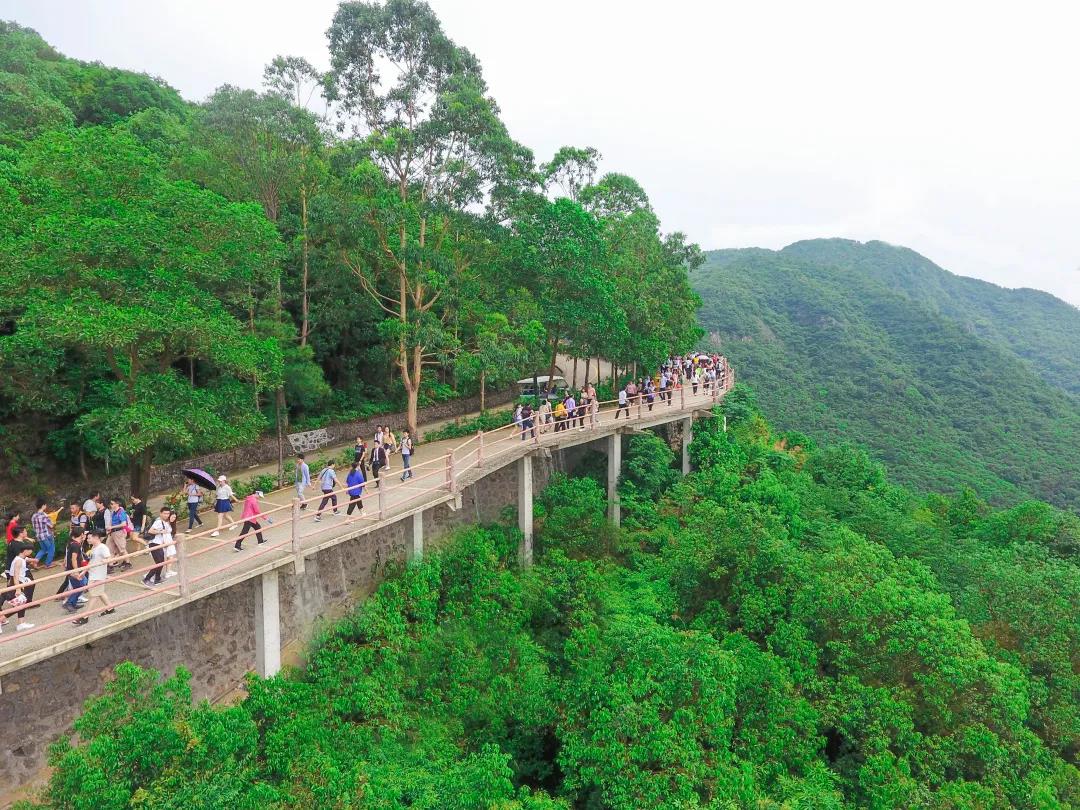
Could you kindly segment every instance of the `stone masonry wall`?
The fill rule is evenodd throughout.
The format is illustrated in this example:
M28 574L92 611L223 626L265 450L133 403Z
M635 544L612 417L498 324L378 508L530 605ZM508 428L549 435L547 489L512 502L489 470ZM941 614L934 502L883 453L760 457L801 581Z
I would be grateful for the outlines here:
M0 784L9 789L41 781L49 743L70 730L84 699L100 693L118 663L128 661L171 675L180 664L190 670L194 699L218 699L232 691L256 665L255 628L259 579L253 578L140 624L3 677L0 699L0 727L8 732L0 735ZM412 539L412 520L407 518L307 557L304 573L297 578L290 565L278 569L282 643L309 640L322 624L362 600L382 579L389 563L404 560ZM455 510L444 504L424 512L425 548L437 545L438 539L459 526L494 522L517 503L517 462L482 478L461 492L461 507ZM566 469L585 450L584 446L533 459L534 492L546 486L554 469ZM80 700L70 700L70 684L76 683ZM5 800L0 789L0 806Z

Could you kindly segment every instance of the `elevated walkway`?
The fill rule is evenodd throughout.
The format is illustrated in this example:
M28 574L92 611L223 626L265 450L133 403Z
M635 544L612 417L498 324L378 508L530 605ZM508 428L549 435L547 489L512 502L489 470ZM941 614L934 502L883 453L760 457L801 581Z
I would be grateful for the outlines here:
M14 632L14 619L0 636L0 693L4 678L32 664L94 642L251 579L262 578L286 567L302 574L308 557L410 518L414 521L409 553L414 557L423 554L423 513L445 504L452 510L460 505L460 493L480 480L541 450L561 450L604 439L630 429L641 430L693 417L696 412L707 411L722 398L724 390L695 393L688 387L674 391L671 402L656 402L651 410L643 403L631 404L629 417L615 418L615 403L604 403L596 416L586 416L584 429L535 429L525 436L513 424L467 439L448 440L420 446L414 456L414 477L401 483L401 460L394 456L392 471L383 474L379 488L368 483L362 496L363 511L346 517L347 495L338 489L339 515L327 509L319 522L314 518L322 493L309 498L303 511L291 487L266 494L264 512L273 522L262 527L266 542L259 546L253 533L244 540L244 550L235 554L232 547L240 529L223 530L218 538L209 537L216 515L205 513L206 529L176 538L176 576L153 588L140 581L153 562L145 550L128 555L133 568L108 578L106 588L117 612L105 618L91 613L89 624L77 628L54 594L64 574L59 568L38 576L34 602L41 606L27 615L37 626L25 632ZM519 509L528 548L523 550L523 561L531 560L531 508ZM617 465L609 477L609 496L615 506L612 517L617 520ZM277 670L272 660L263 675ZM689 469L684 447L683 469Z

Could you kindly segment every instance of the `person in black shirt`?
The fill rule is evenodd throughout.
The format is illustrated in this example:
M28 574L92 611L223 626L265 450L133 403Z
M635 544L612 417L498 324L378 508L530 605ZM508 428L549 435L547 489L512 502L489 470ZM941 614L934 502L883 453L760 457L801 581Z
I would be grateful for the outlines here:
M373 443L370 455L371 478L374 482L375 489L380 487L379 478L380 471L388 464L387 452L383 443L377 441Z
M65 569L69 574L64 579L60 593L66 588L77 589L87 584L85 568L87 563L87 559L83 547L83 538L80 531L80 535L73 535L67 546L65 561ZM63 603L63 608L69 612L75 612L80 608L79 601L83 596L85 592L72 593Z
M133 530L141 536L146 531L147 519L148 518L146 504L138 495L131 494L131 506L128 511L128 515L133 525Z

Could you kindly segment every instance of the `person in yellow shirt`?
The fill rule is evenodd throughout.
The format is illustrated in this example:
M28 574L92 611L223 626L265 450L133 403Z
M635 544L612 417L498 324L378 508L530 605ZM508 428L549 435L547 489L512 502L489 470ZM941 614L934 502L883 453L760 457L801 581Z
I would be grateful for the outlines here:
M555 419L555 428L556 432L564 431L567 415L567 410L563 400L558 400L553 411Z

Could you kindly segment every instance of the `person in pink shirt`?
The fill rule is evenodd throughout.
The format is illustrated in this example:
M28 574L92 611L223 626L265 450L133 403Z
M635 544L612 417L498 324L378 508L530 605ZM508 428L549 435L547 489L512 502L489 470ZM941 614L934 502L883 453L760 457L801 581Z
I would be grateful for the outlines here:
M242 552L242 542L253 529L259 545L265 542L261 530L261 521L266 518L261 511L259 500L264 494L260 491L256 491L244 498L241 516L243 523L241 530L234 546L234 552Z

